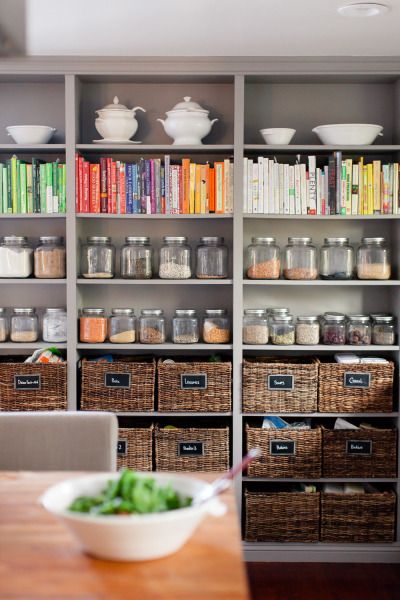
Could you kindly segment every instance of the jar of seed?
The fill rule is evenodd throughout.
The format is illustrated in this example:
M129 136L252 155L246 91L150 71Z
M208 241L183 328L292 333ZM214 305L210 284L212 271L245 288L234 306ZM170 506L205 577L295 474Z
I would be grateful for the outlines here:
M320 325L319 321L318 316L298 316L296 324L296 344L303 345L315 345L319 344L320 334Z
M295 326L293 316L289 314L285 314L287 315L275 316L271 323L271 340L272 344L279 345L291 345L295 344Z
M188 344L197 343L199 340L199 324L195 309L176 309L174 318L173 319L173 343L182 344Z
M253 237L251 245L248 246L246 254L246 274L249 279L279 279L280 275L280 249L274 237Z
M244 309L243 326L243 344L268 344L269 334L268 318L266 309Z
M381 237L370 238L365 237L361 239L361 244L357 251L357 275L359 279L366 280L385 280L390 279L391 273L390 255L385 238Z
M267 311L268 320L270 327L272 323L272 322L275 317L284 316L290 314L290 309L286 307L271 307L266 309Z
M323 344L332 345L344 345L346 342L346 318L344 314L325 313L321 324L321 336Z
M4 308L0 308L0 342L5 342L7 339L9 331L8 320L6 313L6 309Z
M163 344L166 340L164 311L160 309L142 309L140 318L139 319L139 333L140 343L147 344Z
M205 343L216 344L222 344L229 343L230 339L230 329L229 318L225 309L207 309L205 312L205 316L203 320L203 339Z
M393 345L395 342L395 318L391 315L376 315L372 323L372 343L378 345Z
M159 271L159 277L162 279L186 279L190 278L192 274L191 267L191 249L187 242L189 240L184 236L165 236L163 239L163 244L160 250Z
M111 343L124 344L134 343L136 339L136 319L134 315L134 310L130 308L112 308L111 315L108 325L108 330L109 340Z
M369 316L365 315L348 315L347 332L347 343L353 345L371 345L371 325Z
M317 249L312 243L312 238L308 237L289 237L287 246L285 248L283 256L283 274L285 279L292 280L315 280L318 276L318 264Z
M152 279L153 250L150 244L150 237L138 237L130 236L125 238L125 245L121 247L120 268L121 277L125 279Z
M321 248L320 255L320 278L328 280L334 279L343 280L352 279L354 272L354 249L349 243L349 238L345 237L339 237L335 238L325 238L324 244Z
M216 236L200 237L200 243L196 249L196 277L200 279L220 279L227 278L228 274L228 251L227 247L224 243L224 238Z
M104 279L113 278L115 273L115 248L112 243L110 237L104 236L88 236L86 244L82 246L81 261L81 272L83 278L96 279Z

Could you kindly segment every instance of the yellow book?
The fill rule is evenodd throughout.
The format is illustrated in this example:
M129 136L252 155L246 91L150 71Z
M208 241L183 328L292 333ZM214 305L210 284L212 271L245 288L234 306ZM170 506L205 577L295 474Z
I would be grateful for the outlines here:
M206 165L201 165L201 172L200 195L200 210L201 214L206 214L207 210L207 178Z
M352 159L346 159L346 201L345 205L346 211L346 215L351 215L352 213L352 163L353 163Z
M364 210L363 179L363 158L362 156L359 160L359 203L358 214L362 215L363 213L364 215Z
M367 194L368 214L371 215L374 213L374 207L373 184L373 165L368 163L367 168Z
M201 165L197 164L196 163L195 184L195 214L200 214L201 212Z
M196 164L192 163L190 163L190 170L189 193L189 213L194 215L195 211L195 191L196 169Z
M368 174L367 165L363 165L363 178L362 182L363 192L363 214L366 215L368 214Z
M381 184L381 160L374 160L373 163L373 203L374 213L379 213L381 210L381 190L380 192Z

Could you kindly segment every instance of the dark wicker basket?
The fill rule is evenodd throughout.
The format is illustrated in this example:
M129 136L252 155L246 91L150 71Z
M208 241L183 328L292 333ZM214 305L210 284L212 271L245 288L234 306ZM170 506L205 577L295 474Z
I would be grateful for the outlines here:
M255 447L259 447L263 450L261 457L252 461L248 467L248 476L253 477L288 478L321 478L321 428L308 430L271 430L254 427L246 424L247 451ZM275 455L270 453L279 449L272 441L294 442L293 455Z
M17 363L0 363L0 411L38 411L67 410L67 363L49 364L29 364L15 362ZM35 378L38 389L18 388L22 381L17 385L17 376L21 376L24 378L31 375Z
M395 535L396 494L392 491L356 494L321 493L321 541L326 542L359 543L386 542L394 542Z
M318 378L318 361L312 358L303 357L298 360L292 357L286 359L282 357L277 358L265 357L258 357L253 360L244 360L243 367L243 411L248 413L257 412L287 413L294 412L300 412L309 413L317 411ZM292 389L270 389L274 384L274 376L279 375L292 375Z
M393 387L394 363L382 364L353 364L325 363L321 362L319 368L319 412L359 413L376 412L391 412L393 407ZM369 387L345 387L345 375L352 373L370 374Z
M81 410L97 410L119 412L154 411L155 365L155 360L147 361L131 360L120 357L118 361L110 363L91 362L83 358L81 370L82 376L81 399ZM114 373L130 375L129 387L106 387L106 375Z
M369 429L347 430L333 430L323 429L323 477L396 477L397 469L397 429ZM357 441L363 443L354 446Z
M209 427L165 429L156 426L155 433L155 458L157 471L224 471L229 469L229 427L215 428Z
M224 412L231 411L232 406L231 397L231 386L232 366L231 362L220 362L216 363L206 362L177 362L170 364L159 360L158 365L158 411ZM186 374L192 376L189 385L197 383L206 389L186 389L183 379ZM193 375L202 375L196 381Z
M257 492L245 491L246 510L245 525L245 540L249 542L318 542L319 538L320 499L320 493L288 492Z
M139 471L152 471L153 465L153 425L147 427L119 428L118 439L117 466L118 470L125 468L133 469Z

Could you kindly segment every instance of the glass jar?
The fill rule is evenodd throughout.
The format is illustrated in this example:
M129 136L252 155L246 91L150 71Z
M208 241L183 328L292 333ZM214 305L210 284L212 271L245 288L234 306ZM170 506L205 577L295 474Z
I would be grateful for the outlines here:
M288 244L285 248L283 256L283 274L285 279L294 280L315 280L318 276L317 248L312 243L312 238L308 237L288 237Z
M151 279L153 274L152 272L153 256L153 249L150 244L150 237L125 237L125 245L121 247L120 268L121 277L125 279Z
M369 316L365 315L348 315L347 320L347 343L351 345L371 345L371 325Z
M280 249L274 237L252 237L252 244L248 246L246 253L245 266L246 274L249 279L279 279L280 275Z
M395 328L395 321L394 316L388 315L376 316L372 324L372 343L378 345L393 345L395 342L395 337L396 333Z
M139 331L140 343L147 344L162 344L166 342L165 325L165 320L163 310L159 309L142 309L139 321Z
M80 342L93 344L105 342L107 335L107 319L105 316L105 310L102 308L85 308L81 310L80 323Z
M108 334L110 343L125 344L134 343L136 339L136 319L134 315L134 310L130 308L113 308L111 312L111 316L108 323Z
M197 343L199 340L199 325L196 311L192 309L176 309L174 318L173 319L173 343L182 344L186 344Z
M325 238L324 244L321 248L320 259L320 275L321 279L329 280L333 279L342 280L352 279L354 274L354 249L349 243L349 238L345 237L340 237L336 238Z
M346 319L344 315L338 314L329 313L325 313L321 325L322 343L329 345L344 345L346 342Z
M5 236L0 243L0 278L26 278L32 275L33 267L33 250L29 244L26 237L20 236Z
M296 324L296 344L303 345L315 345L319 344L320 336L320 325L318 316L298 316Z
M39 323L37 315L34 308L14 308L11 318L11 327L10 340L13 342L30 343L37 342L39 335Z
M214 237L204 237L200 238L200 245L197 246L196 251L196 277L200 279L220 279L227 278L228 274L228 250L226 245L224 245L224 238L222 237L212 236Z
M5 342L7 339L9 331L8 330L8 319L6 313L6 309L4 308L0 308L0 342Z
M160 250L159 267L159 277L162 279L186 279L190 278L192 273L191 268L191 249L187 242L187 237L183 236L177 237L165 236L163 239L163 244Z
M243 336L243 344L267 344L269 337L269 329L267 313L265 309L245 309L244 311L242 336Z
M227 315L227 310L223 309L206 309L203 321L203 340L205 343L216 344L222 344L229 343L230 339L230 323L229 318Z
M290 309L286 307L270 307L272 308L267 308L267 314L269 325L271 326L273 320L277 315L277 317L284 316L290 314Z
M61 278L65 278L66 274L66 253L63 238L59 236L43 236L39 238L40 242L34 253L34 274L36 278L52 278L56 279Z
M43 318L43 339L45 342L58 343L67 342L67 314L65 308L46 308Z
M385 280L390 279L391 274L390 255L389 250L386 244L385 238L381 237L371 238L363 237L357 252L357 275L359 279L366 280Z
M114 277L115 271L115 247L112 245L110 237L100 236L91 236L87 238L87 243L82 247L81 264L81 269L82 277L94 279L110 278Z
M286 314L287 315L276 316L272 319L270 327L271 331L271 343L277 345L291 345L295 344L295 326L292 315Z

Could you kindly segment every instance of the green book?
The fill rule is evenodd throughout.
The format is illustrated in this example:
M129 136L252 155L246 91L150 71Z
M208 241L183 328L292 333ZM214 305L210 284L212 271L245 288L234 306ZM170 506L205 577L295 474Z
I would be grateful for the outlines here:
M3 171L2 183L3 205L3 211L4 213L8 213L8 170L7 165L5 165Z
M58 159L53 163L52 164L52 192L53 196L52 201L52 212L57 213L59 212L59 201L60 201L58 193L58 169L59 159Z
M41 212L53 213L53 168L52 163L46 163L45 167L46 175L46 211Z
M7 212L12 213L13 211L12 194L12 171L11 160L7 160L7 204L8 208Z
M17 179L17 157L14 155L11 159L11 187L12 209L11 213L18 213L18 202Z
M62 164L58 164L58 170L57 179L58 185L59 213L65 213L65 207L64 186L63 180L64 174L64 165Z
M17 172L16 176L17 194L17 210L18 214L21 214L22 210L21 209L21 192L20 171L20 167L21 161L18 157L17 160L17 166L16 164Z
M32 158L32 184L33 206L33 213L40 213L40 181L39 166L39 162L37 158Z
M20 178L19 176L20 204L20 210L22 214L27 214L27 176L26 165L24 162L20 162L19 169Z
M1 162L0 165L0 213L3 213L4 211L3 198L3 185L2 181L3 177L3 168L4 166Z
M40 164L39 170L40 182L40 210L37 212L46 213L47 211L47 203L46 172L46 164Z
M33 208L33 182L32 175L33 171L32 164L26 164L26 178L27 200L27 212L30 214L34 213Z

